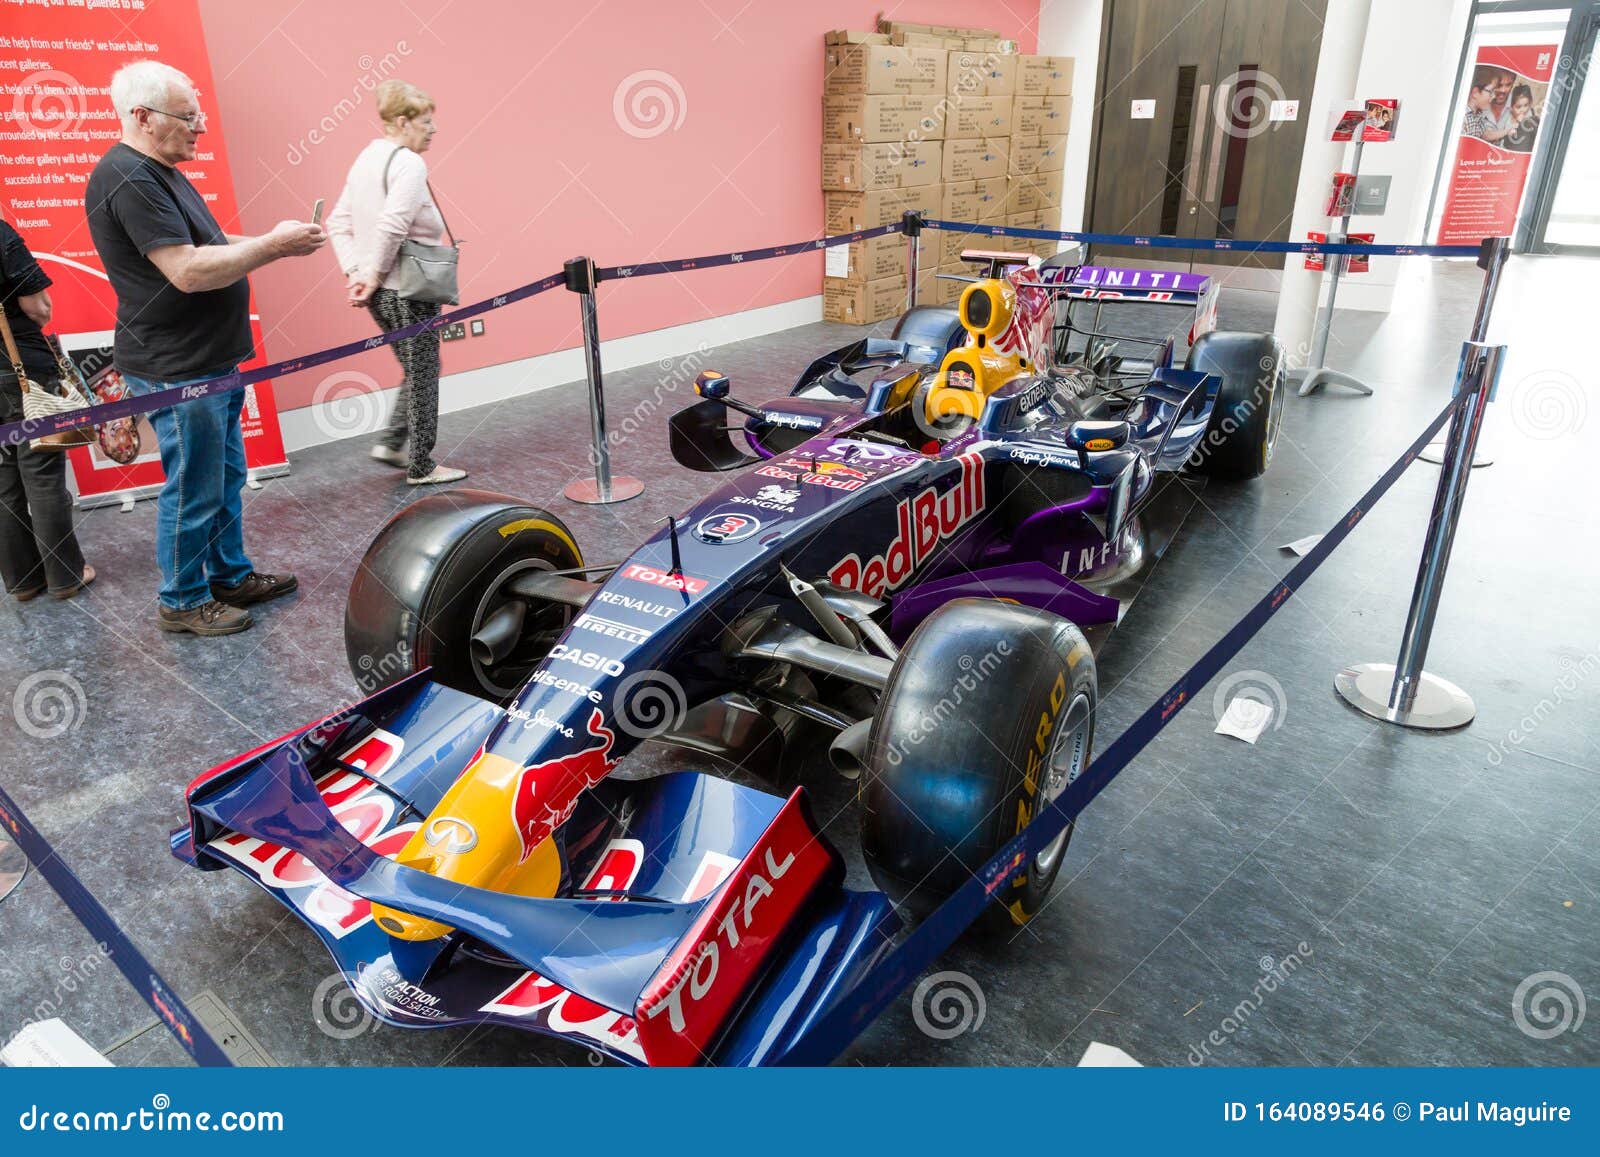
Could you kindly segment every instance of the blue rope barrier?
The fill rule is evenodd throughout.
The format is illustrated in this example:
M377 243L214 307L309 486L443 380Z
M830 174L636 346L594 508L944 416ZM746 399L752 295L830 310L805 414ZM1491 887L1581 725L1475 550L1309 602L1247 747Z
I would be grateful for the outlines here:
M44 877L70 911L91 934L171 1034L197 1064L205 1066L233 1066L230 1059L132 941L27 817L4 789L0 787L0 821L40 875Z
M1183 238L1157 235L1131 235L1071 232L985 224L930 220L923 221L924 228L993 236L1001 236L1102 245L1119 245L1160 249L1298 254L1327 254L1477 258L1480 252L1480 246L1444 246L1299 242L1279 242L1260 240L1206 239Z
M123 399L41 419L26 419L0 426L0 446L17 444L37 437L133 415L141 415L184 402L241 389L254 383L308 369L422 334L534 296L565 284L564 274L558 273L490 298L387 333L245 371L240 371L169 389Z
M1061 832L1195 697L1313 574L1422 451L1470 394L1462 393L1453 398L1399 458L1292 569L1153 703L1052 803L1043 807L1034 821L993 856L968 882L918 925L908 938L841 998L841 1002L795 1043L782 1062L788 1065L822 1065L834 1059L976 919L994 895L1026 863Z
M903 222L894 222L887 225L775 247L717 254L694 258L651 262L628 266L596 268L596 281L628 279L658 274L680 272L695 269L746 263L819 250L903 231Z

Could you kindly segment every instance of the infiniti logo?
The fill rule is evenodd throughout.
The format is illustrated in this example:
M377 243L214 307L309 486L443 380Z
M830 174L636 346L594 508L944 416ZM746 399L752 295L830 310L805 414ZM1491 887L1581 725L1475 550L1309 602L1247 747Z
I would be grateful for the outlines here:
M424 841L431 847L443 843L447 843L445 854L463 854L470 851L477 846L478 836L472 825L458 818L446 816L434 818L428 822L424 829Z

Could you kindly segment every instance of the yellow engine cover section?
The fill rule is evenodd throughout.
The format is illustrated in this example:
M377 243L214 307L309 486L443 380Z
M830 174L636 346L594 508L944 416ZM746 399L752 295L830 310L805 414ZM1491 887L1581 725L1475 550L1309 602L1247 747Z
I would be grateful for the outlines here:
M969 345L947 352L927 398L924 415L931 425L960 415L977 421L989 396L999 387L1030 370L1025 360L1016 354L1001 353L989 345L989 339L1005 331L1010 324L1017 294L1009 282L988 278L966 287L958 305L959 318L969 334Z

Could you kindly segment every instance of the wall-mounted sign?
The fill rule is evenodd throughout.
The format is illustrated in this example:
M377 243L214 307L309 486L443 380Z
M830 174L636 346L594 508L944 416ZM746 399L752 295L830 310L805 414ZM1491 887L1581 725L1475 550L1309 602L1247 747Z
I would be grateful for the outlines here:
M1269 103L1268 122L1296 121L1298 119L1299 105L1299 100L1274 100Z
M1381 215L1385 212L1392 179L1391 175L1362 175L1357 178L1353 209L1353 215Z
M1130 119L1143 119L1147 120L1155 118L1156 100L1152 99L1135 99L1130 102Z

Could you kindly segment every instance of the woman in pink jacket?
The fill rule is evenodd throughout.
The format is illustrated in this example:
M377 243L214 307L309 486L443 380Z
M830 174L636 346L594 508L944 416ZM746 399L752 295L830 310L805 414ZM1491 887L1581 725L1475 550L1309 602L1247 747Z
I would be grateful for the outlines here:
M445 243L444 220L432 197L422 156L435 132L433 100L419 88L394 78L380 84L375 93L384 134L366 146L352 165L327 227L335 253L346 276L349 304L367 308L385 334L438 315L440 305L399 297L396 257L402 242L409 239L432 245ZM440 364L438 331L431 330L391 345L405 374L389 425L370 455L389 465L407 468L407 483L415 485L451 482L466 477L466 471L434 462L432 452L436 441Z

